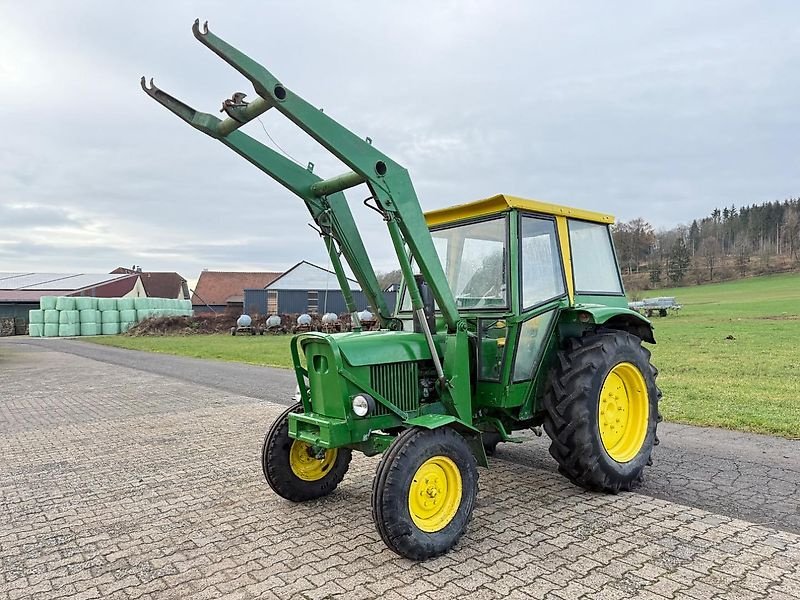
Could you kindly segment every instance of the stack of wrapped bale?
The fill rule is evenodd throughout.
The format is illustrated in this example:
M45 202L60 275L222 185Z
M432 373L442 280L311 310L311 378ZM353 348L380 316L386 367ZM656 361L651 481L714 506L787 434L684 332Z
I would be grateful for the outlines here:
M29 327L28 325L29 336L34 337L42 337L44 334L44 311L40 309L29 310Z
M98 309L98 299L94 297L75 297L76 307L79 311L80 327L80 336L92 336L101 334L101 320L100 313Z
M117 302L117 309L119 310L120 332L123 333L128 331L128 329L137 323L139 319L137 319L137 312L135 308L135 302L137 298L128 297L130 298L119 298Z
M193 316L191 301L178 299L152 298L130 298L61 297L45 296L40 299L40 309L29 311L29 335L33 337L67 337L101 335L112 335L124 332L140 321L152 317L175 316Z
M114 335L120 333L120 316L118 308L118 298L98 298L98 308L101 313L101 333L104 335Z
M56 309L57 297L42 297L40 301L40 307L43 312L44 323L43 332L43 337L58 337L59 329L59 311Z

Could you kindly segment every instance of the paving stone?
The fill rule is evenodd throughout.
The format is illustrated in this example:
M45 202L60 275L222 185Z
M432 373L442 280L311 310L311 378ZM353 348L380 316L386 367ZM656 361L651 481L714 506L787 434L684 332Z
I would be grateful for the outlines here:
M384 546L372 525L370 507L371 483L378 459L355 455L346 479L330 497L295 505L275 496L262 479L259 452L262 435L283 406L180 380L53 351L39 351L33 360L16 360L0 380L0 598L225 598L304 599L515 598L696 598L797 598L800 593L800 535L638 494L607 496L583 492L535 461L546 460L546 449L533 443L502 451L480 475L480 498L469 531L452 553L420 565L395 556ZM717 481L733 486L720 470Z

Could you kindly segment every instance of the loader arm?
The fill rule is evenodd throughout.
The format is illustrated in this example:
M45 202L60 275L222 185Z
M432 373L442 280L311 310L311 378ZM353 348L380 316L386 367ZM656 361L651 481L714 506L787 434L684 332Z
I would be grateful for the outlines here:
M251 137L235 129L224 135L219 132L224 121L210 114L199 112L155 86L151 80L149 88L143 76L141 83L143 90L154 99L193 127L219 141L250 162L303 200L312 217L320 228L349 311L355 315L357 311L348 280L339 257L340 253L344 256L371 305L376 308L383 327L392 325L391 311L386 302L343 192L336 192L320 198L311 192L312 187L323 180L319 177Z
M431 289L451 333L455 332L459 318L454 298L436 251L412 183L407 170L373 147L369 141L360 138L320 110L287 88L268 70L208 30L207 23L202 27L197 19L193 26L194 37L251 81L259 98L249 106L250 113L245 110L233 120L242 124L261 112L275 108L349 167L352 171L311 186L311 194L323 197L363 183L367 184L387 224L403 275L411 273L408 256L401 247L405 242ZM413 308L422 311L422 303L415 279L406 277ZM238 125L227 120L220 126L223 132ZM349 263L354 270L358 266Z

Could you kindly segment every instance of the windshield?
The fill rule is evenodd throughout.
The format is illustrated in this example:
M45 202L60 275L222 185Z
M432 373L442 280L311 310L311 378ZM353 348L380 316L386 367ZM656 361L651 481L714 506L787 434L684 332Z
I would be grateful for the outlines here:
M464 309L501 308L507 306L506 243L506 218L502 216L482 221L438 229L431 232L437 253L446 275L449 286L455 298L457 307ZM401 310L406 311L411 310L410 296L404 291ZM419 272L418 266L414 264L414 272Z

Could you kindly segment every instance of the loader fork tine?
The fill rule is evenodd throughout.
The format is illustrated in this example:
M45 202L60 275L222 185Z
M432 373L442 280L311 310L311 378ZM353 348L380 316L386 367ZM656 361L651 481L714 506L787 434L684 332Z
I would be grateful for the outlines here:
M141 76L141 87L149 96L188 123L192 124L197 114L196 110L157 87L154 83L153 78L150 79L149 88L146 82L146 76Z
M205 21L201 30L199 19L196 19L192 27L195 38L239 72L252 83L257 93L265 99L273 99L281 102L285 97L286 90L268 70L208 30L208 21Z

